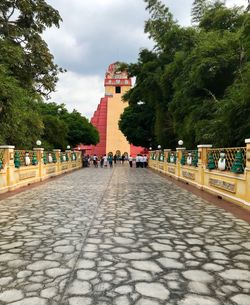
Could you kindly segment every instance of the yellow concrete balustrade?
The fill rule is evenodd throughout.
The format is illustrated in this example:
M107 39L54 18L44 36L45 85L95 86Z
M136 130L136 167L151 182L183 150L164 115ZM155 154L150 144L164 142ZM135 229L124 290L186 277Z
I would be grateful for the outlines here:
M0 146L0 158L3 163L3 167L0 171L0 193L2 193L16 189L27 185L45 180L51 177L57 176L62 174L82 167L82 163L81 152L75 151L76 160L71 160L71 154L74 152L66 151L69 157L68 161L61 162L60 157L61 150L57 149L52 151L54 152L57 160L58 161L54 163L52 162L44 164L44 160L43 158L45 153L43 148L34 148L33 151L36 155L37 161L37 165L33 165L31 164L27 166L22 164L19 168L15 168L14 162L15 146Z
M149 167L176 179L197 187L199 189L206 191L222 198L228 201L245 206L250 208L250 139L245 139L246 147L246 159L244 173L240 174L232 172L228 170L222 171L217 169L209 170L207 167L208 162L207 158L208 154L212 147L212 145L197 145L198 153L198 163L197 167L186 165L181 165L180 161L183 153L187 148L177 148L175 153L177 154L176 163L172 163L168 162L168 157L172 150L166 149L164 151L164 161L159 161L159 157L160 151L158 150L150 152L149 163Z

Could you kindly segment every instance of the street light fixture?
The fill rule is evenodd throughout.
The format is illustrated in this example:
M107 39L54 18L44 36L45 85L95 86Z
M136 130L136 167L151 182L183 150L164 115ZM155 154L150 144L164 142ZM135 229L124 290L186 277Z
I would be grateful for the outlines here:
M37 140L36 143L37 146L41 146L42 142L39 140Z
M158 145L158 149L160 150L161 149L161 145Z
M149 147L150 152L152 149L152 147Z
M184 140L179 140L178 143L179 146L182 146L184 142L182 141Z
M70 150L70 145L67 145L67 149Z

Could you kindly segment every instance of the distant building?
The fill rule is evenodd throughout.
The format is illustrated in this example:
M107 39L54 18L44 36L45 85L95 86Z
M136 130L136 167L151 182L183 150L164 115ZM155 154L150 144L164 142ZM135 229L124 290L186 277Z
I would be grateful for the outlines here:
M122 101L122 97L132 86L132 82L125 71L119 71L119 61L110 65L106 73L104 82L105 90L105 96L101 100L90 122L98 129L100 137L100 142L95 146L79 146L81 150L85 150L85 153L90 154L102 155L110 153L120 155L124 154L131 155L135 155L144 151L144 148L129 144L122 132L119 130L118 123L120 116L123 112L124 108L128 106L127 102Z

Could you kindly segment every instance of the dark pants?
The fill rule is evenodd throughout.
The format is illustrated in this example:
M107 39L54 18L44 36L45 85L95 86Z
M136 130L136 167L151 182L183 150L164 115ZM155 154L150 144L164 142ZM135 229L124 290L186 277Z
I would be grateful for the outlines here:
M129 161L129 162L131 169L133 165L132 161Z

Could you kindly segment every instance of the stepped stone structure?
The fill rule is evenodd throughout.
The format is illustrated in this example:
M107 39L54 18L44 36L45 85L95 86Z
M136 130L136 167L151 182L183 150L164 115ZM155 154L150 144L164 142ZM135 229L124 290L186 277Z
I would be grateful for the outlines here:
M100 137L100 142L95 146L84 146L83 148L87 154L94 155L92 154L101 155L112 153L120 155L125 154L133 156L144 151L144 148L131 145L119 129L118 124L120 117L128 103L123 101L122 98L123 94L127 92L132 86L132 82L126 71L119 71L119 61L110 65L109 66L105 76L104 84L105 88L105 96L101 100L90 122L98 129Z

